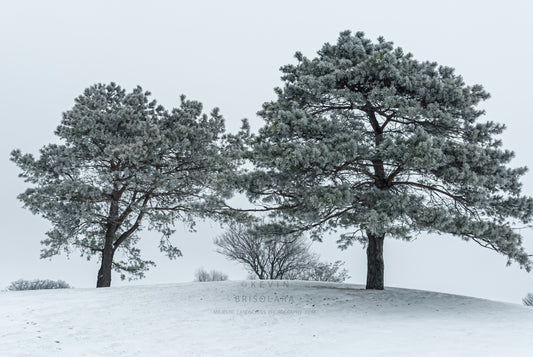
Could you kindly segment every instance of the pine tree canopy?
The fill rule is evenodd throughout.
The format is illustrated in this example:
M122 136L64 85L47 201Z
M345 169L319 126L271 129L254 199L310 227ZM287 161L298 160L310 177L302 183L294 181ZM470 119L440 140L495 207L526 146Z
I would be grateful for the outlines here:
M193 230L195 216L205 217L220 214L223 200L231 196L230 178L240 155L241 140L239 136L224 135L224 120L216 108L210 115L203 114L201 103L182 98L179 108L168 111L149 98L150 94L138 87L129 93L113 82L108 85L99 84L92 86L76 99L74 107L63 114L63 118L55 133L60 138L61 144L50 144L43 147L38 158L14 149L11 158L22 170L20 176L33 185L18 197L27 208L51 222L52 227L43 243L42 258L51 257L63 251L68 252L77 247L82 256L103 255L106 248L114 258L113 269L140 278L153 262L142 260L137 246L139 229L145 228L162 233L160 249L171 258L181 256L180 251L169 240L177 221L183 221Z
M481 85L468 86L452 69L433 62L420 62L380 37L376 43L366 38L362 32L352 33L347 31L341 33L336 44L326 43L312 60L296 52L297 64L282 67L284 86L276 89L277 99L264 104L259 114L264 120L264 126L255 137L249 156L256 169L247 175L244 183L251 201L262 205L284 221L289 229L310 230L317 240L325 230L341 229L350 233L341 234L338 245L344 249L355 241L367 244L369 235L409 240L421 232L449 234L474 241L485 247L498 251L528 270L532 267L529 257L522 247L522 237L517 227L532 223L533 199L522 195L519 179L526 171L525 167L509 168L514 153L503 148L498 136L504 129L504 125L482 119L484 112L476 106L490 96Z

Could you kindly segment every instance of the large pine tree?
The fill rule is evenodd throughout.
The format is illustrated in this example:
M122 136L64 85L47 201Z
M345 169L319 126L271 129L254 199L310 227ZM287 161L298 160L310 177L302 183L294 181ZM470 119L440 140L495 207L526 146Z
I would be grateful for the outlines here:
M141 277L153 262L141 259L140 252L136 245L139 239L138 232L144 227L161 233L160 249L172 259L182 254L170 241L176 221L182 221L192 228L196 217L224 214L223 200L232 194L228 179L232 175L240 155L240 140L238 136L224 135L224 120L216 109L210 115L202 114L202 106L199 102L186 100L183 96L179 108L168 111L149 98L150 93L139 87L128 93L119 86L112 83L108 85L99 84L92 86L76 99L74 107L65 113L56 133L61 143L43 146L37 159L32 154L22 154L20 150L13 151L11 158L22 170L20 176L33 185L19 196L26 208L50 221L53 227L47 234L41 256L45 258L76 248L85 256L97 255L100 261L96 287L110 286L112 269L133 277Z
M383 240L387 237L409 240L419 232L435 232L458 236L499 252L529 270L531 261L521 245L522 237L513 227L518 223L528 224L532 221L533 199L521 195L520 177L526 172L526 168L508 168L514 153L503 149L501 141L497 137L504 129L503 125L481 119L484 112L475 106L490 96L480 85L467 86L452 68L419 61L380 37L376 44L359 32L354 35L348 31L341 33L337 43L324 45L316 58L309 59L297 52L297 64L282 67L284 87L276 89L277 100L265 103L260 115L266 123L255 139L250 157L257 170L247 176L246 186L250 199L283 218L288 230L310 230L317 239L327 229L347 229L338 242L342 249L358 240L366 245L368 262L367 289L384 289Z

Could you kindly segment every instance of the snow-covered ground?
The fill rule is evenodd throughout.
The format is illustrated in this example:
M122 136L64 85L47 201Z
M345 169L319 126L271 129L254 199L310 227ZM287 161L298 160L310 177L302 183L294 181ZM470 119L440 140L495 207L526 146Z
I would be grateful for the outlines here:
M177 356L181 357L252 356L460 356L533 356L533 309L518 305L424 291L389 288L383 291L366 291L360 285L291 281L256 281L234 282L219 282L125 287L101 289L66 289L0 293L0 356Z

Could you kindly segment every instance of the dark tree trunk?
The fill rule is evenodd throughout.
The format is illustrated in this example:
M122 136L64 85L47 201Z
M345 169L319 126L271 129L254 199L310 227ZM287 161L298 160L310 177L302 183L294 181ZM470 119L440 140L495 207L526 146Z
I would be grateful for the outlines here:
M367 233L368 238L367 255L367 278L366 289L384 290L384 270L383 249L384 235L380 236Z
M98 272L96 288L105 287L110 287L111 283L111 278L113 258L114 253L113 249L107 249L107 245L102 254L102 259L101 266Z
M384 290L384 271L383 248L384 235L374 235L367 231L368 242L367 251L367 278L366 289ZM374 169L374 177L376 187L381 190L389 190L389 183L386 177L384 163L381 158L378 157L372 161ZM371 125L374 131L376 151L380 146L384 140L383 133L383 127L378 121L373 108L370 102L367 102L367 113Z
M102 253L102 257L101 266L98 272L97 281L97 288L104 287L110 287L111 283L111 276L113 260L115 249L114 245L115 237L118 226L118 214L119 206L118 202L119 198L119 194L115 184L115 188L112 194L112 200L110 206L109 215L107 219L107 223L104 247Z

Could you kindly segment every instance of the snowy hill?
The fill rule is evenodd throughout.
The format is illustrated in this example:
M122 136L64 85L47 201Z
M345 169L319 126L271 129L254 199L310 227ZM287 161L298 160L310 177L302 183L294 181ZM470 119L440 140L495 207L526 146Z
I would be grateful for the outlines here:
M117 288L50 290L0 293L0 356L182 356L186 357L247 356L503 356L533 356L533 309L517 305L431 292L390 288L383 291L366 291L359 285L290 281L246 281L122 287Z

